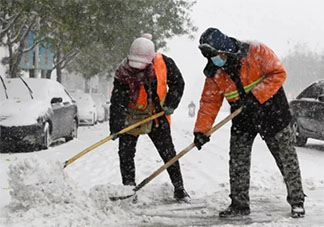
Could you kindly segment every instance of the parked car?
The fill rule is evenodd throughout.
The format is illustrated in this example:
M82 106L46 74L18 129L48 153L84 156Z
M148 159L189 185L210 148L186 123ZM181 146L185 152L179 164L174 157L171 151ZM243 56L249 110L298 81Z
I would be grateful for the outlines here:
M91 95L89 93L79 92L74 92L76 93L71 93L73 98L76 100L78 106L79 118L79 125L90 125L92 126L96 124L98 120L97 115L96 104L93 99Z
M290 105L293 117L293 127L296 135L295 142L297 146L304 146L307 142L307 138L312 138L322 140L324 140L324 79L319 81L315 82L306 88L298 95L296 99L291 101Z
M52 141L62 137L67 141L77 137L78 123L78 118L77 105L65 88L59 83L53 80L47 79L29 78L25 79L18 78L0 80L0 150L3 151L14 149L19 147L23 151L31 149L47 149L50 145Z

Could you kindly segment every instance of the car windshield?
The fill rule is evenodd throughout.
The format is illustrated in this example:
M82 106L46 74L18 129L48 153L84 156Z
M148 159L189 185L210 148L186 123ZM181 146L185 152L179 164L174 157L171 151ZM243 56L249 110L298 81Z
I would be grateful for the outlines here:
M93 99L96 103L97 104L103 105L104 104L104 100L105 100L103 95L96 94L92 94L92 97Z
M5 79L4 82L5 84L7 89L8 99L21 100L21 101L26 100L31 100L30 92L22 80L21 80L17 78L15 79ZM44 86L40 86L40 84L35 81L30 80L26 80L26 82L35 93L33 93L34 96L39 99L44 99L49 96L48 95L45 91ZM2 100L6 99L6 94L5 90L3 86L0 86L0 100Z
M320 82L317 82L308 87L303 91L302 91L300 95L298 95L297 99L306 98L310 98L317 99L318 97L319 96L324 94L324 82L322 81L318 81Z
M94 105L93 100L90 95L84 94L74 94L73 96L76 100L78 104L78 105L85 106L92 106Z

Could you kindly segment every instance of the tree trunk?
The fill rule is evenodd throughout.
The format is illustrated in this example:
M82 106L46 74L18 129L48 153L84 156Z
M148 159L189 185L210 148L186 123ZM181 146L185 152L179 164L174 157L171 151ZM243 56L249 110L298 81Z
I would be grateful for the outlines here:
M47 70L46 74L46 78L49 79L51 79L51 76L52 70Z
M85 78L84 82L85 80L85 93L90 93L90 79L89 78Z
M59 63L56 68L56 72L57 76L56 80L61 83L62 79L62 71L61 66ZM57 62L60 62L61 58L60 60L60 51L58 51L57 56Z
M49 70L41 70L41 78L47 78L47 71ZM50 79L50 78L49 77L49 79Z
M35 78L35 70L34 69L30 69L29 72L29 77L31 78Z
M58 65L56 69L56 72L57 76L56 80L61 83L62 81L62 70L60 65Z
M11 44L12 43L8 43L9 59L9 76L10 78L14 78L17 77L17 65L15 61L13 50L13 48Z

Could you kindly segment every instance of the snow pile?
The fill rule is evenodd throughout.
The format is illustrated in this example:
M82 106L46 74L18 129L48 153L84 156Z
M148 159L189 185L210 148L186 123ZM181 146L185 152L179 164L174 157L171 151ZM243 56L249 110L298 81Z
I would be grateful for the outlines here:
M23 226L27 223L31 226L100 226L114 223L116 224L122 219L124 224L127 219L130 215L122 211L118 206L114 206L104 191L96 190L92 190L92 194L90 198L86 192L79 190L76 185L63 170L62 163L49 163L38 158L27 159L9 167L9 184L12 190L10 193L12 198L10 203L6 208L8 226ZM99 201L105 201L105 206L96 206Z

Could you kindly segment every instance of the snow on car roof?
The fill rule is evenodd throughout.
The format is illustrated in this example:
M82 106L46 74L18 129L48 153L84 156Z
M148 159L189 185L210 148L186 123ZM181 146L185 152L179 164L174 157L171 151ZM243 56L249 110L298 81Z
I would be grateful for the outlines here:
M63 87L61 84L56 81L48 79L34 78L23 78L31 89L33 94L33 97L37 99L46 100L49 96L51 93L55 93L55 92L58 88L59 87ZM7 88L8 98L11 99L15 99L24 100L31 99L31 97L29 91L27 87L20 78L10 78L4 80L5 84ZM6 99L5 96L5 92L3 86L0 86L0 100Z
M0 85L0 107L1 111L0 116L1 118L0 125L7 126L13 126L28 125L36 123L38 117L46 113L46 112L50 107L50 94L53 93L58 92L63 90L58 87L63 87L62 85L55 81L47 79L32 78L28 78L24 79L33 92L33 100L27 87L20 78L13 78L11 79L6 79L4 80L7 90L8 96L8 100L5 95L4 87Z

